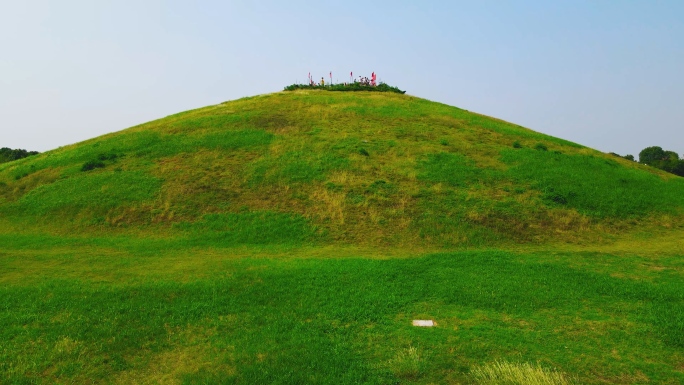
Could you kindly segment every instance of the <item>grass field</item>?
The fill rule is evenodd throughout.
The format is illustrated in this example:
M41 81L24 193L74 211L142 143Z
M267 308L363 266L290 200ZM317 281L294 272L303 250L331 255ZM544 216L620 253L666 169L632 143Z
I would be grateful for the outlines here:
M539 384L679 384L684 383L684 179L476 113L404 95L300 91L247 98L191 111L0 166L0 383L5 384L304 384L518 384L502 377L536 376ZM412 327L413 319L434 319L434 328Z
M684 320L683 253L615 253L594 251L486 250L433 253L424 255L398 254L392 251L288 246L226 248L183 246L158 240L40 238L6 239L0 257L0 342L0 371L8 384L51 383L169 383L192 384L237 383L378 383L475 383L470 371L482 364L503 360L518 363L533 363L577 377L582 384L681 383L684 379ZM432 329L411 327L412 319L434 319L438 325Z

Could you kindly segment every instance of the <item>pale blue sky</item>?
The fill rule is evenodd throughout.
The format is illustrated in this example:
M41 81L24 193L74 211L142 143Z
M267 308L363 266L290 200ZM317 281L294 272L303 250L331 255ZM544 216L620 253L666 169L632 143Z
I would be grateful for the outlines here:
M121 129L181 111L251 95L278 91L297 80L303 83L309 71L319 78L332 70L334 79L346 80L350 70L359 75L377 72L380 79L418 96L504 119L550 135L561 137L604 151L636 154L645 146L658 145L684 154L684 1L615 1L346 1L342 2L290 1L70 1L0 0L0 146L43 151Z

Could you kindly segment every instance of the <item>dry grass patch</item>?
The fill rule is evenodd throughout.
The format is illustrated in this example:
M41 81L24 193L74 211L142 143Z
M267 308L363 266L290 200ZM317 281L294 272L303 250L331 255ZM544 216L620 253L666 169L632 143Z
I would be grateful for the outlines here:
M511 363L503 361L497 361L495 362L476 367L471 370L471 375L476 384L481 385L569 385L578 384L575 380L563 373L555 370L545 368L538 364L534 365L529 363Z
M388 361L388 366L391 372L397 377L405 379L415 379L419 377L422 370L423 361L417 348L412 346L411 346L406 349L399 351L396 356Z

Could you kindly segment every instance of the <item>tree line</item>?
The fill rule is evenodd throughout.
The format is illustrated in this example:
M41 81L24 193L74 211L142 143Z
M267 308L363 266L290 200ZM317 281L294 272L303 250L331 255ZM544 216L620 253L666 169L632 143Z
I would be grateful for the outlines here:
M652 146L644 149L638 154L639 158L638 162L653 167L660 169L664 171L684 177L684 158L680 159L679 154L673 151L665 150L658 146ZM626 155L622 158L635 161L634 155ZM615 155L620 156L620 155L613 153Z
M20 159L33 155L40 154L36 151L29 151L22 149L13 149L6 147L2 147L4 148L0 148L0 163L3 163Z

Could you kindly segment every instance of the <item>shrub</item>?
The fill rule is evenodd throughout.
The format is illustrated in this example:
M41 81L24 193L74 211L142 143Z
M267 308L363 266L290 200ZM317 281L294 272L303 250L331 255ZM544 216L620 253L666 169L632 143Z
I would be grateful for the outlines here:
M88 171L98 168L103 168L105 167L105 163L99 160L92 160L84 163L81 169L81 171L85 172Z
M518 141L514 141L512 146L514 147L512 148L521 148L523 147L521 143Z
M292 91L302 89L317 89L329 91L350 91L354 92L356 91L379 92L388 92L404 94L407 91L403 91L396 87L390 86L385 83L381 83L376 86L371 86L360 83L352 83L350 84L338 84L322 86L318 85L295 84L287 86L283 89L286 91Z
M362 147L359 151L359 155L360 154L364 156L368 156L367 157L371 154L369 154L368 151L363 148Z
M547 151L548 150L547 146L542 143L538 143L533 147L537 150L543 151Z
M117 159L118 155L114 153L104 154L106 153L102 153L98 155L98 160L102 161L106 161L113 160Z

